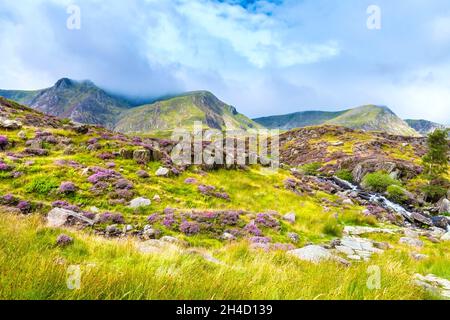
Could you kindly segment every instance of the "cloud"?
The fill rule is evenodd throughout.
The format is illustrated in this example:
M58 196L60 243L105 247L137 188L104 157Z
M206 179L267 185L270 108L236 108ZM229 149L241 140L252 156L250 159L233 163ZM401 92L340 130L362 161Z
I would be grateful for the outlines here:
M377 1L381 9L382 30L376 31L366 29L367 9L371 2L311 0L240 1L234 0L138 0L122 1L78 0L74 2L81 7L81 30L67 30L66 25L68 0L25 0L21 1L4 1L0 7L0 88L39 88L52 85L58 78L66 76L78 79L90 79L108 89L131 95L156 96L188 90L210 90L245 114L256 116L313 109L341 109L367 103L386 104L403 117L414 118L420 117L450 123L449 103L450 69L450 6L446 0L400 2L384 0Z

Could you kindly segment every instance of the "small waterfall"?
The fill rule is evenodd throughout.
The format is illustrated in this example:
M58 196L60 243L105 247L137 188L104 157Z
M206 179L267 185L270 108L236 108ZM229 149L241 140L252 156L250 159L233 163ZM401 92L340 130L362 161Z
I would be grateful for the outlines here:
M407 219L411 221L413 220L413 214L400 205L393 202L388 199L380 194L363 192L358 186L351 183L347 181L334 176L332 179L334 183L343 188L349 190L357 192L362 197L373 203L379 204L386 209L390 209L402 215Z

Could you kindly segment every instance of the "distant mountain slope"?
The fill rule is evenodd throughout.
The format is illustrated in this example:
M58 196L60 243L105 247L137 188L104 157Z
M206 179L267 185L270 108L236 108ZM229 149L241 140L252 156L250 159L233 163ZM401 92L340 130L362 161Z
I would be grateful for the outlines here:
M254 119L254 121L270 128L289 129L308 126L326 124L343 126L354 129L359 129L369 131L383 131L392 134L408 136L418 136L419 134L387 107L371 105L365 105L357 108L336 112L309 111L305 112L301 112L283 116L277 116Z
M253 120L267 128L276 129L289 130L295 128L317 125L323 124L325 122L339 116L346 111L338 112L312 111L307 111L303 112L300 112L284 115L264 117L255 119Z
M426 135L432 132L437 129L444 129L447 127L444 125L440 124L426 120L420 119L422 120L416 120L408 119L404 121L414 129L418 132L423 135Z
M192 128L195 121L201 121L209 127L221 130L227 129L247 129L260 127L259 125L245 116L237 112L235 108L221 101L211 93L206 91L196 91L153 103L128 110L122 114L115 128L119 132L145 132L169 130L180 127L185 128Z
M64 78L57 81L55 85L49 88L35 91L15 91L11 90L5 91L0 91L0 95L20 103L26 104L32 108L43 112L47 114L63 118L68 118L76 122L101 125L111 129L113 128L119 115L131 106L124 100L114 97L96 86L91 81L77 81Z

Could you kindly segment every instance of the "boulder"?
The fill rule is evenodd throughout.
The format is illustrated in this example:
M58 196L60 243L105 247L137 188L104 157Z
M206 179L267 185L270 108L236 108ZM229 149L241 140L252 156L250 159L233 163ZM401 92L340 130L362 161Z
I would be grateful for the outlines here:
M140 198L136 198L130 201L130 205L129 206L130 208L134 208L145 207L151 205L151 200L148 199L143 197L138 197Z
M450 200L449 200L445 198L438 203L439 211L440 214L445 213L450 213Z
M400 239L399 243L409 245L407 246L416 247L423 247L424 245L424 244L421 240L413 238L405 237L404 237Z
M133 159L134 151L129 149L121 149L119 152L120 156L124 159Z
M141 163L147 163L151 161L151 153L150 151L145 149L140 149L142 150L135 150L133 153L133 159L138 162Z
M291 212L292 213L289 213L283 216L283 220L287 221L293 224L293 222L294 224L296 220L296 216L295 213Z
M93 220L87 218L81 214L70 210L59 208L53 208L47 215L47 226L56 228L64 226L67 222L70 216L77 219L90 225L91 225L95 224Z
M442 241L450 241L450 232L448 232L444 234L440 239Z
M0 118L0 128L10 130L17 130L21 128L22 127L22 123L20 121L12 120L1 117Z
M439 228L446 229L449 224L449 223L448 219L444 216L434 216L436 217L432 217L432 219L433 225Z
M169 170L169 169L162 167L160 167L155 173L156 176L162 177L166 177L168 176L170 171Z
M298 249L288 251L288 255L289 254L293 255L301 260L308 261L314 263L318 263L325 260L330 260L334 258L330 251L320 246L316 245L311 245Z

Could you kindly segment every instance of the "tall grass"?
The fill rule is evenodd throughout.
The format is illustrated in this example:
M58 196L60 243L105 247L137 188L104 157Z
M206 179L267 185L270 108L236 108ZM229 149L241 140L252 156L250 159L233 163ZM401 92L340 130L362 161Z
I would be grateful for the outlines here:
M376 257L369 263L356 263L349 268L334 262L327 262L316 265L300 261L282 252L252 252L246 242L231 244L211 253L222 261L223 265L214 264L205 260L199 255L183 253L183 251L167 251L162 254L144 255L136 251L132 241L111 241L84 234L72 234L66 230L45 229L39 216L23 218L2 214L0 224L0 299L422 299L428 297L424 292L411 284L412 264L408 257L393 251ZM66 285L67 269L71 265L80 265L83 271L80 290L69 290ZM379 266L381 271L381 289L371 290L366 285L369 277L368 268L371 264ZM74 244L65 248L55 246L56 237L63 232L71 234L75 239Z

